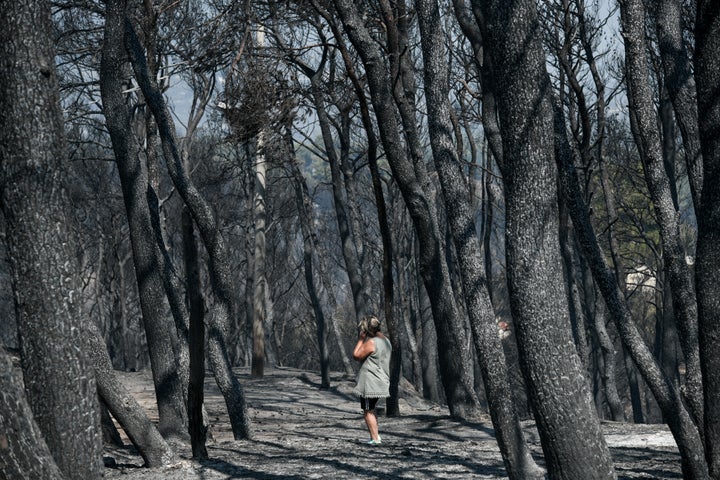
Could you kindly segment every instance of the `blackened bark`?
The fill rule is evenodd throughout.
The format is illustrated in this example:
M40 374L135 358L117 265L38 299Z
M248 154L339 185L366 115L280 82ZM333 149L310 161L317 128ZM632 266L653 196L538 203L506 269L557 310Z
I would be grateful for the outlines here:
M598 307L595 316L595 330L597 334L601 357L600 373L603 389L612 420L620 422L625 421L625 417L623 405L618 392L615 371L616 355L614 343L611 338L607 330L606 323L607 319L606 310L603 299L598 299Z
M2 420L31 429L23 433L1 427L0 434L7 435L4 449L10 445L10 461L18 460L22 465L34 458L40 460L35 473L49 473L55 471L49 459L50 454L64 477L70 479L99 479L102 475L102 441L94 371L87 355L86 325L80 305L82 284L79 275L81 268L71 202L66 189L68 157L54 59L50 3L45 1L4 2L0 11L0 128L2 135L0 146L0 205L6 223L5 230L25 388L25 395L5 355L0 354L3 381L10 389L4 390L0 417L4 417L10 404L15 404L28 417ZM14 410L9 417L22 415ZM36 446L37 452L28 451Z
M327 336L327 330L325 316L315 283L313 252L318 251L316 238L312 228L313 223L312 204L307 184L300 170L294 149L291 130L287 128L286 133L286 143L289 154L289 169L294 186L300 226L303 237L303 259L304 275L306 286L315 317L317 338L320 356L321 388L330 388L329 363L329 354L326 340Z
M110 414L106 404L101 398L99 398L101 417L101 424L103 439L103 443L117 447L123 447L124 443L120 434Z
M572 240L573 230L569 221L569 217L565 203L562 199L559 203L559 228L560 249L567 286L566 285L570 318L575 346L583 366L587 372L589 364L589 348L586 330L586 320L582 309L577 281L577 270L575 266L573 244Z
M447 67L447 52L444 45L445 40L437 0L415 0L421 36L425 96L428 112L428 124L434 161L439 176L453 242L457 251L457 256L465 301L496 438L510 479L521 479L544 478L544 472L535 463L526 444L514 403L503 348L497 333L497 326L483 271L483 260L480 243L477 235L469 192L453 140L449 96L449 73Z
M33 413L25 395L21 370L13 364L10 356L0 345L0 433L0 478L23 480L31 480L49 478L60 480L66 478L55 463L43 435L33 417Z
M123 95L124 83L123 66L127 64L127 57L124 51L124 30L125 2L121 0L107 3L104 41L100 69L100 85L104 112L114 151L120 177L129 229L144 325L150 356L159 414L159 430L164 436L187 437L185 390L176 363L173 348L175 330L167 318L165 308L166 297L160 273L162 261L159 257L147 194L150 190L147 171L140 158L140 147L133 133L130 112Z
M374 129L364 89L359 79L337 26L333 22L332 27L345 64L346 71L352 83L358 100L362 123L365 129L368 143L367 156L373 189L383 249L382 269L383 275L383 299L384 315L392 348L390 368L390 396L386 401L386 415L391 416L400 414L398 393L401 374L402 346L398 325L394 312L393 251L392 238L378 161L378 139Z
M233 293L230 268L226 246L211 208L194 185L184 167L178 149L173 122L161 93L148 75L145 59L140 45L129 20L124 19L125 45L139 85L157 122L169 175L188 208L199 231L208 255L211 283L216 299L213 312L210 318L210 328L208 334L208 354L217 383L224 397L235 439L250 438L250 423L242 387L232 371L227 352L228 321L234 314Z
M452 416L470 419L479 413L479 405L467 367L469 363L464 346L460 319L441 242L441 237L432 202L428 197L426 186L418 176L415 164L407 158L405 144L400 135L402 129L398 121L398 110L392 106L397 104L390 84L391 80L383 55L364 25L356 6L351 0L335 0L335 5L339 13L348 36L360 55L366 71L373 104L378 121L382 126L380 134L387 158L414 223L420 246L419 262L422 279L430 297L433 316L438 334L438 352L440 357L441 375L448 405Z
M697 425L703 425L702 381L699 356L697 306L695 290L680 240L679 223L680 216L673 201L669 180L665 168L647 65L645 33L645 9L642 0L627 0L620 3L626 62L626 78L629 104L635 119L631 124L636 143L641 156L647 185L653 204L662 242L665 269L672 292L673 306L678 333L686 364L686 378L683 394Z
M683 38L682 22L682 2L678 0L655 0L655 9L656 29L664 76L664 85L672 103L675 116L682 137L690 187L694 205L696 210L700 207L700 195L703 183L703 165L698 126L698 116L695 81L693 77L689 54Z
M700 327L700 340L704 390L706 455L712 478L720 480L720 348L720 277L717 272L720 261L720 176L720 55L720 2L702 0L697 2L695 61L695 79L697 88L699 127L704 169L704 178L698 220L698 236L696 272Z
M503 175L506 197L506 248L511 307L521 360L540 435L550 477L560 479L595 478L616 478L614 467L592 404L586 378L572 339L559 250L558 221L557 168L549 159L554 157L553 116L550 79L545 68L545 57L535 3L531 1L499 2L476 0L487 22L483 46L490 51L494 84L503 86L502 91L496 91L504 158Z
M438 223L439 216L436 205L435 188L430 179L425 158L425 152L417 119L417 90L415 66L410 50L410 21L412 14L409 10L405 0L391 2L386 0L382 0L378 2L380 12L385 22L386 43L388 63L388 70L391 80L390 87L402 125L406 148L412 162L416 182L426 192L427 204L427 215ZM468 343L468 330L459 307L453 299L453 308L455 313L446 320L456 338L450 340L457 345L458 360L465 382L472 382L473 362L472 354L464 345ZM451 253L445 246L445 242L438 230L436 238L438 243L439 253L440 268L448 270L448 288L454 291L453 276L449 269L452 264L450 260ZM468 400L474 403L478 401L473 391ZM399 363L393 363L392 368L399 368ZM399 369L392 372L399 377ZM441 359L443 347L439 346ZM418 244L423 248L423 240ZM433 301L431 292L431 305Z
M189 354L188 397L187 401L189 434L194 458L203 459L208 457L206 446L207 432L203 414L205 368L205 304L200 287L201 283L200 266L198 260L198 249L192 219L188 211L184 208L181 215L183 246L183 255L185 266L186 290L187 303L189 307L189 332L188 336Z
M157 246L156 254L160 268L163 285L175 324L177 336L171 336L181 383L186 390L189 383L189 354L188 335L189 321L187 308L182 296L179 277L174 268L163 237L163 230L160 218L160 207L156 192L158 191L160 182L160 171L159 171L161 148L156 122L149 108L144 108L145 125L146 159L149 186L147 196L148 205ZM151 76L157 77L160 72L156 56L157 38L157 13L152 3L145 0L144 5L144 45L147 51L147 56L150 60L148 68ZM182 424L187 424L187 418L182 418ZM188 129L188 136L193 133ZM183 394L187 398L187 391Z
M618 284L613 270L607 265L590 220L588 208L583 199L572 159L572 153L565 132L565 123L561 109L556 106L555 113L557 154L558 168L562 187L577 234L578 241L598 287L602 293L607 307L615 323L624 345L639 371L651 390L660 407L680 450L684 472L690 478L707 479L707 472L698 453L704 449L697 429L691 417L685 408L679 393L655 362L654 358L632 318L625 297ZM639 413L639 409L633 411Z
M98 328L93 324L89 336L89 353L93 361L97 379L97 392L110 411L138 450L145 463L146 467L159 467L170 463L177 458L174 453L155 425L147 415L144 409L135 399L132 395L117 379L110 360L104 341Z

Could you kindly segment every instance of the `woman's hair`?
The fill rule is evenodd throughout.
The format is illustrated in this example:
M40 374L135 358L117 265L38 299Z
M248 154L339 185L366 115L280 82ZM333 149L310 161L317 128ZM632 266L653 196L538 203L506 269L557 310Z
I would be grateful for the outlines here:
M376 336L379 331L380 333L380 320L376 316L372 315L367 315L361 319L358 326L360 330L372 337Z

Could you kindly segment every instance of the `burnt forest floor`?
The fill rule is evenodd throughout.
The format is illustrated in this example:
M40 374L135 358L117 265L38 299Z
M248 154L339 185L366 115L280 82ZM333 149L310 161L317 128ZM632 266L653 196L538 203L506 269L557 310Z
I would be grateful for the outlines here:
M235 371L243 387L252 424L253 440L234 441L223 400L212 376L206 378L205 403L211 424L211 438L208 442L209 459L199 462L192 459L189 445L175 445L179 460L171 466L152 469L142 467L143 461L126 438L124 447L105 445L105 478L134 480L307 479L504 479L506 475L489 418L484 418L476 423L462 423L451 419L446 407L429 403L408 387L401 388L400 417L378 416L383 445L371 446L362 444L369 438L357 402L351 392L355 382L338 373L331 376L332 388L320 389L320 377L316 373L286 368L266 369L264 379L250 379L249 369L240 368ZM665 425L638 425L626 423L602 422L619 479L681 479L680 458L674 440ZM149 371L128 373L118 372L120 378L153 420L157 420L153 387ZM539 465L544 464L537 432L532 422L524 422L526 438Z

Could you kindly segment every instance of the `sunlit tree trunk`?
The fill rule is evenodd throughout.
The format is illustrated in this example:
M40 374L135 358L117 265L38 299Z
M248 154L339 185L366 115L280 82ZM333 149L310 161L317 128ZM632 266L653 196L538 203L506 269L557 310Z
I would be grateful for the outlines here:
M255 184L253 200L254 235L253 264L254 269L253 282L253 310L252 333L253 343L251 373L253 378L263 378L266 359L265 324L266 315L265 298L267 283L265 272L266 244L266 207L265 203L267 167L265 157L264 133L261 129L257 139L257 146L253 160L253 180Z

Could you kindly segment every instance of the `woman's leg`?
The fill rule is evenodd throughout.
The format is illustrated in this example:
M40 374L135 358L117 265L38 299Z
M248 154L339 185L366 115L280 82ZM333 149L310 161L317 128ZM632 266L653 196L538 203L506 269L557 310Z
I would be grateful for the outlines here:
M378 428L378 424L377 417L375 413L375 409L378 399L361 398L361 404L364 416L364 419L366 424L372 440L379 441L380 439Z
M378 441L380 439L379 435L377 418L374 410L365 410L364 413L364 418L370 434L372 440Z

